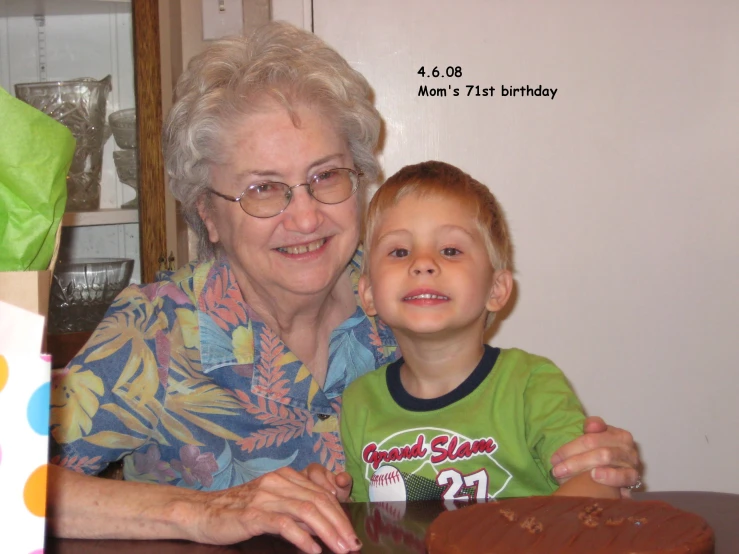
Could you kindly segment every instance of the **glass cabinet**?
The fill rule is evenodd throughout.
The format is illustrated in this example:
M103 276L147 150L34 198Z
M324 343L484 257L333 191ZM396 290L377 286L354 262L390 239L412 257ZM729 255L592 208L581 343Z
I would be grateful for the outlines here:
M134 260L131 282L152 282L157 271L174 263L167 254L164 180L161 150L162 94L158 2L154 0L0 0L0 86L31 104L34 95L50 94L49 90L56 87L60 98L73 107L83 95L74 96L71 88L59 88L72 80L87 93L94 87L107 96L102 101L104 127L101 131L101 161L96 163L94 155L81 158L79 171L97 173L99 197L80 203L72 199L72 172L68 175L67 182L70 199L63 219L59 259L102 258L129 258ZM129 141L123 135L113 137L109 126L111 113L123 117L122 134L130 124ZM85 337L67 338L63 342L74 341L73 349ZM78 149L86 141L77 137Z

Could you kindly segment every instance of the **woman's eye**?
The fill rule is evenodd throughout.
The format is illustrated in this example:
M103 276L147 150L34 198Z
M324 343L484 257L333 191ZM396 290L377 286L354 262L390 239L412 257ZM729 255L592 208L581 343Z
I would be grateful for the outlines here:
M251 191L259 195L266 195L277 194L280 192L281 186L275 183L267 182L256 184L250 187Z
M407 249L401 248L396 248L390 252L390 256L394 257L398 257L400 258L408 256L409 252Z
M334 170L326 170L315 175L313 179L320 181L324 181L330 179L335 176L337 172Z
M445 256L451 257L456 255L461 254L461 251L456 248L452 247L449 247L442 249L441 253Z

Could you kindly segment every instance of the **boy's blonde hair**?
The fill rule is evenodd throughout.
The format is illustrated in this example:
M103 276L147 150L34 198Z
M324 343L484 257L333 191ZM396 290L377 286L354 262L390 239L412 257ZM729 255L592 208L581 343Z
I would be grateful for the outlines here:
M369 273L368 262L374 231L386 210L396 205L403 197L413 194L423 197L439 196L451 199L469 207L474 216L476 224L484 240L491 263L494 270L512 270L512 254L513 250L508 227L501 207L490 190L484 185L453 165L437 161L428 161L417 164L405 166L387 180L376 192L369 205L365 228L364 243L363 272Z

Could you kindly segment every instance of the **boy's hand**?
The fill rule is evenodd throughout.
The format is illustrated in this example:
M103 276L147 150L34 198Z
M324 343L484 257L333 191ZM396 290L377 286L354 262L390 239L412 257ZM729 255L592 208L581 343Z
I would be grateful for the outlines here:
M352 479L349 473L345 472L334 474L319 464L313 463L303 470L304 475L313 483L325 489L335 495L339 502L347 502L352 488Z

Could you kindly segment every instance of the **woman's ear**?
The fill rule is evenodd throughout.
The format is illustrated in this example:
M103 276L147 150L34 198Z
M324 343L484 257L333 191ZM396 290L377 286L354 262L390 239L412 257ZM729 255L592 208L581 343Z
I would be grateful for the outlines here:
M493 284L490 296L486 305L489 312L498 312L505 306L511 295L513 286L513 280L511 271L507 270L494 271Z
M363 274L360 278L358 284L358 290L359 296L363 309L370 316L378 315L374 305L373 295L372 292L368 277Z
M206 204L206 198L204 194L197 200L197 207L198 213L208 232L210 243L217 244L220 240L218 231L210 212L210 210Z

